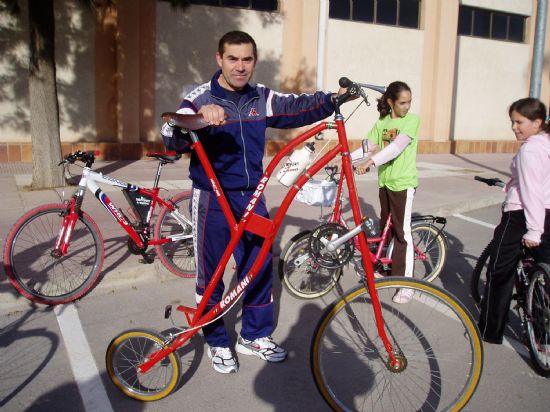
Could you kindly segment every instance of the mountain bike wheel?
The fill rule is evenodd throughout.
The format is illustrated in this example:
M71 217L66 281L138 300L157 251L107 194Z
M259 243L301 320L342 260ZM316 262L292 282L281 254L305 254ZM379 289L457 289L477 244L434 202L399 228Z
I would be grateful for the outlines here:
M53 253L66 209L65 204L47 204L36 208L28 212L17 221L7 236L4 252L4 269L10 281L20 294L34 302L52 305L66 303L78 299L90 291L98 282L104 258L103 240L98 226L86 213L82 212L71 235L70 246L66 255L58 256Z
M315 330L311 346L311 366L317 388L327 403L335 410L404 411L460 410L471 398L480 379L483 362L483 352L479 332L473 318L462 304L442 289L426 282L402 277L389 277L375 281L376 291L380 300L385 329L397 359L401 361L401 367L397 370L388 365L389 357L378 334L370 294L365 286L358 286L345 293L325 310ZM409 288L415 291L411 301L405 304L394 303L392 298L399 288Z
M295 297L303 299L312 299L320 297L328 293L335 286L343 272L343 268L329 269L318 264L309 253L309 239L311 231L307 230L299 233L292 237L282 250L279 261L278 270L284 286L289 293Z
M447 245L443 234L439 232L437 228L432 225L420 223L422 224L414 224L411 229L414 246L415 257L414 276L415 278L431 282L441 273L445 263L447 255Z
M192 229L190 211L190 205L192 197L192 191L187 191L173 197L171 200L177 209L185 218L186 222L183 224L172 216L168 208L163 208L159 214L154 232L155 239L169 238L184 235L186 239L176 240L155 246L158 257L164 266L171 272L178 276L186 278L191 278L195 276L196 272L196 268L193 241L192 237L187 235L192 235Z
M485 289L485 285L487 280L487 270L491 253L492 243L490 242L485 248L479 257L473 270L470 282L470 286L471 294L476 303L480 303Z
M178 385L181 375L181 361L174 351L156 364L152 369L145 373L140 373L137 369L148 357L152 353L161 348L164 343L164 337L152 331L137 329L123 332L111 341L106 352L106 365L108 374L112 382L126 395L132 398L143 401L152 401L162 399L172 392Z
M550 377L550 265L540 263L534 266L530 274L531 279L527 294L527 332L532 363L536 371L541 375L545 377Z

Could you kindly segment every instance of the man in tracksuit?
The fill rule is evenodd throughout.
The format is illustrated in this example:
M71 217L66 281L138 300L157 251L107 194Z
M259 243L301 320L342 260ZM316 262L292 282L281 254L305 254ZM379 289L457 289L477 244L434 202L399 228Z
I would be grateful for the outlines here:
M199 131L199 136L235 217L239 221L263 173L262 160L264 153L266 127L295 128L310 124L328 117L334 112L333 94L320 92L310 95L297 95L277 93L262 85L249 83L257 61L257 49L253 38L244 32L234 31L226 34L220 39L216 58L219 68L210 81L198 87L186 96L180 106L178 113L191 114L200 113L211 126ZM193 151L189 168L193 186L192 214L197 268L196 290L198 303L230 240L231 232L211 185L196 155ZM255 280L245 291L242 306L242 329L235 348L238 353L255 356L270 362L284 361L288 353L270 337L274 328L272 292L272 258L270 253ZM213 368L220 373L229 373L238 371L238 362L231 349L231 343L222 318L204 327L203 332L209 347L208 354L212 361ZM263 239L245 231L234 253L239 281L248 273L260 249ZM207 305L208 310L221 300L225 288L221 280ZM269 217L263 195L255 209L256 214ZM180 132L164 124L162 132L164 137L175 137Z

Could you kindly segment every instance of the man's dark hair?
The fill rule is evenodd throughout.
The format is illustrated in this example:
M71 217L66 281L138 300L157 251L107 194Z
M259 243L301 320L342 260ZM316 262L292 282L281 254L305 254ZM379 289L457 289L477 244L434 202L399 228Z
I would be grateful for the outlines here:
M225 44L252 44L253 48L253 55L255 60L257 61L257 47L255 42L253 38L248 34L244 32L240 31L230 31L220 38L218 46L218 53L223 56Z

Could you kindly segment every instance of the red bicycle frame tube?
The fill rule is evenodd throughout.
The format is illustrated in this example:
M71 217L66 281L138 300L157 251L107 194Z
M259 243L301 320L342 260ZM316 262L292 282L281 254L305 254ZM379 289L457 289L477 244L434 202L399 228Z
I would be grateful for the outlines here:
M183 332L172 342L150 356L147 361L139 366L139 371L145 373L157 362L178 348L203 326L212 320L233 304L256 277L268 254L278 231L294 197L304 184L331 160L341 152L343 172L346 179L355 226L361 225L361 213L354 181L348 143L342 115L337 115L334 122L322 122L295 138L279 151L268 165L243 215L237 225L228 203L202 145L195 133L190 131L193 141L193 147L210 181L231 230L231 239L196 309L188 308L183 309L188 316L189 324L192 330ZM338 134L338 144L310 166L305 174L301 175L287 193L272 220L256 215L254 211L256 205L277 165L297 146L326 129L336 129ZM224 272L230 258L242 235L245 230L263 237L264 241L249 273L211 309L203 315L207 303ZM392 364L396 362L392 352L393 349L384 329L380 305L374 283L374 273L364 232L359 233L359 243L362 253L363 264L366 269L367 284L373 304L373 309L379 335L390 358Z

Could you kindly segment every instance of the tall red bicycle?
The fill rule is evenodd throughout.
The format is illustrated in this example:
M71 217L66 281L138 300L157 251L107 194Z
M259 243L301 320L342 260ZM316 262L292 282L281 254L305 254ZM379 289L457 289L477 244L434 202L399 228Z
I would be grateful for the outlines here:
M365 275L360 285L346 292L324 311L315 330L311 345L311 367L316 385L326 402L335 410L458 410L465 406L477 387L482 369L483 353L478 329L467 309L446 291L429 283L408 278L387 278L375 280L372 266L367 253L362 253ZM195 150L212 184L214 192L233 231L230 242L218 265L198 307L178 306L176 310L184 313L188 325L163 335L144 329L128 330L113 338L106 352L106 366L110 379L126 395L135 399L149 401L161 399L177 389L182 373L180 360L176 351L190 340L202 327L224 315L239 299L256 276L264 261L293 199L301 187L336 155L341 155L355 225L360 226L362 218L355 186L343 116L339 105L355 96L367 97L363 88L379 90L376 86L354 83L343 77L339 84L348 91L336 100L334 121L322 122L290 141L270 162L258 184L240 221L236 222L199 139L193 131L207 126L200 115L163 114L164 121L189 132ZM338 130L338 142L336 146L311 165L289 190L272 220L254 214L255 206L276 166L294 149L327 128ZM249 273L232 289L226 293L221 302L206 313L205 308L217 282L221 279L238 241L245 230L264 238L260 252ZM400 287L414 289L414 298L406 305L393 304L392 297ZM335 239L325 239L325 257L332 252L337 256L341 244ZM359 235L359 246L362 251L368 251L365 233ZM171 307L167 306L166 317L171 316Z
M324 182L314 181L305 187L309 188L299 199L310 205L329 205L334 207L322 224L312 230L303 230L292 237L282 249L278 265L279 275L287 291L295 297L303 299L313 299L326 295L336 286L344 272L343 268L351 262L358 276L364 276L364 271L357 236L345 243L340 252L340 259L334 261L332 254L325 263L317 247L316 238L323 237L350 235L348 225L342 211L344 203L343 183L345 179L337 177L338 166L326 166L327 177ZM439 276L444 266L447 254L447 244L444 232L447 218L431 215L412 216L411 229L414 253L414 277L430 282ZM373 265L376 276L381 277L391 269L393 245L390 232L393 222L390 213L379 235L371 218L364 218L360 228L368 234L369 257ZM323 185L332 183L332 186Z

